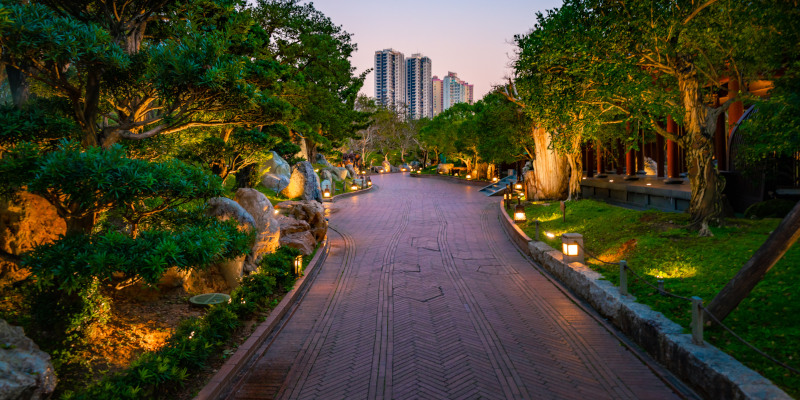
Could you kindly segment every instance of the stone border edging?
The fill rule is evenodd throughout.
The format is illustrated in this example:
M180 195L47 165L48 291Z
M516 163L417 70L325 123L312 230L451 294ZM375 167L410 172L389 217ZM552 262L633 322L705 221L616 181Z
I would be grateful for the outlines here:
M577 262L567 264L562 261L563 254L545 243L530 240L509 217L500 201L501 224L518 247L573 292L584 300L654 358L706 399L791 399L791 397L770 381L719 349L707 343L703 346L693 345L690 334L685 334L682 327L649 307L635 302L635 297L620 295L618 288L585 265Z
M305 271L304 275L297 280L294 288L287 293L265 321L258 326L244 343L239 346L236 351L212 377L208 382L194 398L194 400L210 400L217 399L222 393L232 383L232 379L237 376L244 366L248 364L256 351L276 327L300 294L310 282L306 278L316 272L328 255L329 247L329 240L326 234L325 241L315 256L308 264L309 268Z
M375 184L364 189L360 189L356 191L347 192L332 196L329 202L333 203L337 201L337 199L342 199L353 196L371 191L375 186Z
M437 179L461 183L473 186L478 186L482 187L490 185L493 182L482 180L468 180L460 178L453 177L448 175L420 174L410 174L411 177L417 177Z

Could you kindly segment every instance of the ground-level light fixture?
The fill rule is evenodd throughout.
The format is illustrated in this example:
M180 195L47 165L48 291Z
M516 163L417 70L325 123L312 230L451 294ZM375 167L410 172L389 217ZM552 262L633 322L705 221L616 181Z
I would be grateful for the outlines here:
M403 172L406 172L406 168L401 168L402 173Z
M370 188L372 185L372 183L371 178L368 177L367 180L367 184Z
M330 189L326 187L323 191L323 198L327 199L331 198L331 193Z
M358 186L354 183L352 183L350 187L351 190L354 191L358 190Z
M294 270L295 276L301 276L303 267L303 258L302 253L301 255L297 255L294 259Z
M472 179L472 175L471 174L467 174L466 177L466 179Z
M519 223L524 222L526 221L526 217L525 213L524 206L520 204L519 204L515 206L514 219L515 223Z
M521 176L518 176L518 179L514 185L514 189L517 190L522 190L523 188L523 180Z
M492 178L492 182L497 182L498 180L498 176L497 178L496 176Z
M564 261L567 263L577 262L584 263L583 236L578 233L564 233L562 236L562 251L564 255Z

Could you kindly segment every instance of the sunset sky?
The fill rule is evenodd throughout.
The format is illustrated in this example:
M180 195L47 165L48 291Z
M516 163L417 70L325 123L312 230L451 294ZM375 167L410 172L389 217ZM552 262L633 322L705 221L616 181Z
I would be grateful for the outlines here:
M513 36L527 32L534 26L535 12L560 7L562 0L387 0L315 0L313 5L352 35L358 46L358 51L351 60L359 73L374 67L374 51L391 47L402 52L407 57L414 53L420 53L432 59L433 74L442 77L449 71L456 72L461 79L475 85L475 101L481 98L496 84L500 84L512 73L508 66L514 53ZM362 90L367 95L374 97L374 75L370 73Z

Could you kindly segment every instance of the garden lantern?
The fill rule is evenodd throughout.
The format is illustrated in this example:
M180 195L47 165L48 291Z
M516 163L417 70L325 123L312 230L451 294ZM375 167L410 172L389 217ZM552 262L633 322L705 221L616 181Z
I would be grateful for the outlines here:
M367 183L368 187L371 187L372 186L372 182L370 177L367 178Z
M326 187L323 191L323 198L326 199L330 199L331 197L331 193L330 189Z
M519 204L515 206L514 219L515 223L519 223L524 222L526 221L526 217L525 213L524 206L520 204Z
M564 262L568 263L577 262L584 263L583 236L578 233L564 233L562 236L562 251L564 255Z
M301 276L303 264L302 253L301 255L297 255L294 259L294 270L295 276Z
M466 179L472 179L472 178L471 174L467 174L466 177Z
M514 185L514 189L517 190L522 190L523 188L523 180L521 176L518 176L518 179Z
M351 185L350 189L353 191L357 191L358 190L358 186L353 182Z
M492 182L497 182L498 180L498 179L496 176L492 178Z

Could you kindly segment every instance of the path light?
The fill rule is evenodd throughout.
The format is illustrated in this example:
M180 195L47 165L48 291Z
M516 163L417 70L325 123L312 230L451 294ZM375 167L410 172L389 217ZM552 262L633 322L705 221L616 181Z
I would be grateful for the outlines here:
M367 177L367 183L368 187L371 187L372 186L372 182L370 177Z
M496 182L498 181L498 177L494 176L492 179L492 182Z
M401 168L401 172L406 172L406 168Z
M353 182L351 185L350 189L353 191L357 191L359 189L357 185Z
M328 199L331 198L331 194L330 189L326 187L323 191L323 197L324 199Z
M471 179L472 178L471 174L467 174L466 177L466 179Z
M523 179L520 174L520 176L518 176L518 179L514 185L514 189L517 190L522 190L523 188Z
M297 255L294 259L294 270L295 276L301 276L302 272L303 264L303 258L302 253L301 255Z
M526 221L526 217L525 213L524 206L520 204L519 204L515 206L514 219L515 223L521 223Z
M562 251L564 255L564 262L568 263L577 262L584 263L583 238L581 234L577 233L564 233L562 236Z

